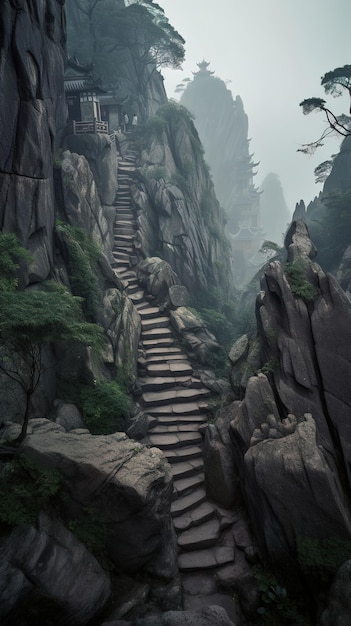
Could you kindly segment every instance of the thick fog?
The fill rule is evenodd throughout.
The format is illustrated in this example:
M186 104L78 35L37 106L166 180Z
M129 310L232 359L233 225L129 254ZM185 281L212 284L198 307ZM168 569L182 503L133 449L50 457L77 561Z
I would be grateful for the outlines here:
M313 156L306 156L296 150L303 144L318 139L326 126L322 112L316 112L304 117L299 102L311 96L324 97L337 114L349 112L349 100L346 95L337 99L325 95L320 83L321 76L336 67L351 63L349 36L351 12L351 0L241 0L215 0L158 0L170 22L185 39L186 58L182 70L162 70L168 96L178 98L175 86L198 69L196 64L203 59L211 63L210 69L227 84L234 97L240 95L249 118L249 133L252 151L260 163L255 181L259 185L268 173L273 172L279 176L289 210L293 211L296 202L303 198L307 204L322 188L321 184L315 184L314 168L339 150L340 139L327 139L323 148L319 148Z

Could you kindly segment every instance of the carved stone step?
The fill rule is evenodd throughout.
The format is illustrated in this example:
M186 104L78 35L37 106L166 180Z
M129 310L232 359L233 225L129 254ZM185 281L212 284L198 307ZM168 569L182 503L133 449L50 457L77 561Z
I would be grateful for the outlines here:
M170 403L159 406L154 406L150 405L147 410L148 413L153 416L173 416L177 418L179 417L188 416L199 415L203 412L201 410L198 402L181 402L176 404Z
M187 551L202 550L215 546L219 539L221 530L219 521L216 517L196 527L193 527L181 533L178 537L178 544L180 548Z
M169 348L170 347L174 344L174 339L172 335L171 335L167 337L156 337L152 339L142 339L143 347L144 345L145 350L158 348L165 347Z
M167 450L164 451L164 456L167 458L168 462L172 464L180 462L192 460L200 458L202 459L202 448L199 446L186 446L177 449Z
M174 480L173 485L173 499L178 498L187 494L193 490L204 486L204 475L201 471L191 476Z
M173 388L184 383L190 383L191 381L190 377L148 377L144 378L139 378L138 383L141 388L144 392L149 392L154 391L156 392L164 390Z
M143 320L158 318L162 315L160 311L159 307L151 307L149 306L139 312L142 319Z
M156 425L151 427L148 433L149 435L153 434L154 435L170 433L175 433L196 432L203 424L203 422L197 422L193 421L183 422L172 424L166 421L160 423L157 419Z
M147 357L162 356L181 354L183 357L183 354L178 346L170 346L169 348L161 346L162 345L158 345L155 347L151 347L151 346L146 350L147 356Z
M129 295L129 297L132 301L134 304L134 302L137 303L143 301L144 297L144 291L136 291L136 292Z
M194 445L201 444L202 440L201 434L197 432L192 432L188 433L172 433L156 435L151 434L142 440L142 443L151 445L151 446L159 448L162 450L170 450L174 448L179 448L182 446L189 446Z
M157 424L161 427L167 425L171 426L176 425L180 428L189 424L196 424L198 428L207 424L207 419L204 414L200 415L193 415L195 414L187 415L177 415L168 414L164 415L153 415L157 420ZM150 410L147 411L150 413Z
M200 389L177 389L159 392L147 392L142 395L142 399L144 406L160 406L170 404L182 403L185 401L193 401L208 396L210 393L207 388L202 388Z
M195 459L191 461L177 463L172 465L172 471L174 479L186 478L193 475L203 471L203 461L200 457L200 459Z
M169 327L170 322L169 317L163 316L159 316L151 319L150 318L146 319L142 317L142 330L143 332L148 331L153 329L164 328Z
M141 338L143 342L146 340L157 340L167 338L172 338L173 340L173 336L171 331L169 327L159 327L161 328L156 327L158 328L153 328L148 330L144 330L142 327L142 331Z
M173 518L183 514L188 511L194 509L199 505L206 501L206 491L202 488L198 488L193 490L190 494L185 495L178 498L171 503L171 514Z
M158 364L163 365L172 363L177 362L183 362L183 363L187 362L186 356L183 353L179 352L180 353L170 354L153 355L149 356L149 354L146 359L147 366L149 365Z
M168 377L177 376L182 376L186 375L191 376L193 369L189 363L182 361L178 361L173 362L155 363L148 364L146 369L149 376L163 376Z
M214 506L210 502L206 501L199 506L194 509L187 512L179 516L175 517L173 521L176 532L182 532L190 528L198 526L202 524L211 519L215 518L217 514ZM177 465L183 465L180 463L178 464L173 464L172 468L176 469ZM193 464L196 461L192 461Z
M178 564L180 570L183 571L204 570L218 567L234 561L235 556L234 553L234 548L230 547L215 547L204 550L199 550L188 552L184 552L179 555Z

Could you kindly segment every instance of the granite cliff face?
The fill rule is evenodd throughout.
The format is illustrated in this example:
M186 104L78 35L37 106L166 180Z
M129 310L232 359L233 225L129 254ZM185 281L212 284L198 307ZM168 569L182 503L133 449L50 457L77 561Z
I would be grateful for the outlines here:
M232 281L229 251L229 243L224 232L225 216L216 198L208 169L204 161L200 141L193 123L185 109L174 104L169 104L160 109L156 117L151 119L143 139L140 154L140 166L137 171L134 193L134 200L138 213L138 225L137 244L143 256L160 256L168 262L179 277L182 283L197 297L204 296L215 289L220 293L228 293L232 287Z
M289 228L285 243L289 259L284 269L279 262L271 262L264 272L256 307L260 345L260 374L249 379L244 400L233 408L230 431L234 453L233 457L252 522L262 552L282 575L288 570L291 576L302 566L299 550L310 541L338 540L350 542L351 534L350 430L351 400L349 385L351 362L351 304L332 275L326 275L313 260L316 252L303 221L297 221Z
M33 254L35 268L32 275L29 269L29 281L34 282L46 278L53 263L54 195L53 190L53 156L58 145L65 114L65 106L63 88L63 75L65 56L65 19L63 1L47 0L43 3L34 2L29 9L26 2L12 2L6 0L2 3L0 21L0 107L1 111L0 122L1 146L0 155L0 226L6 232L15 232L24 246Z

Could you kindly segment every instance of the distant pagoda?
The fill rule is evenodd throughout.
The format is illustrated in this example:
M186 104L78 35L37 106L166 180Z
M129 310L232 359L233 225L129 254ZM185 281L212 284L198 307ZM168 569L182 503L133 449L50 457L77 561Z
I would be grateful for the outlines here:
M214 71L207 70L210 64L211 63L204 61L206 60L203 60L199 63L197 63L198 68L199 66L199 71L197 72L192 72L194 79L197 78L208 77L214 74Z

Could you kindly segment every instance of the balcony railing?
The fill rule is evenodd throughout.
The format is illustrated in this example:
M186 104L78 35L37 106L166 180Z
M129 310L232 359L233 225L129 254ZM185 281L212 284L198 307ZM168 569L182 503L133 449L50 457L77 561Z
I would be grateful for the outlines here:
M108 122L104 121L93 120L91 121L73 121L66 126L66 135L74 134L73 135L90 133L91 134L108 134Z

